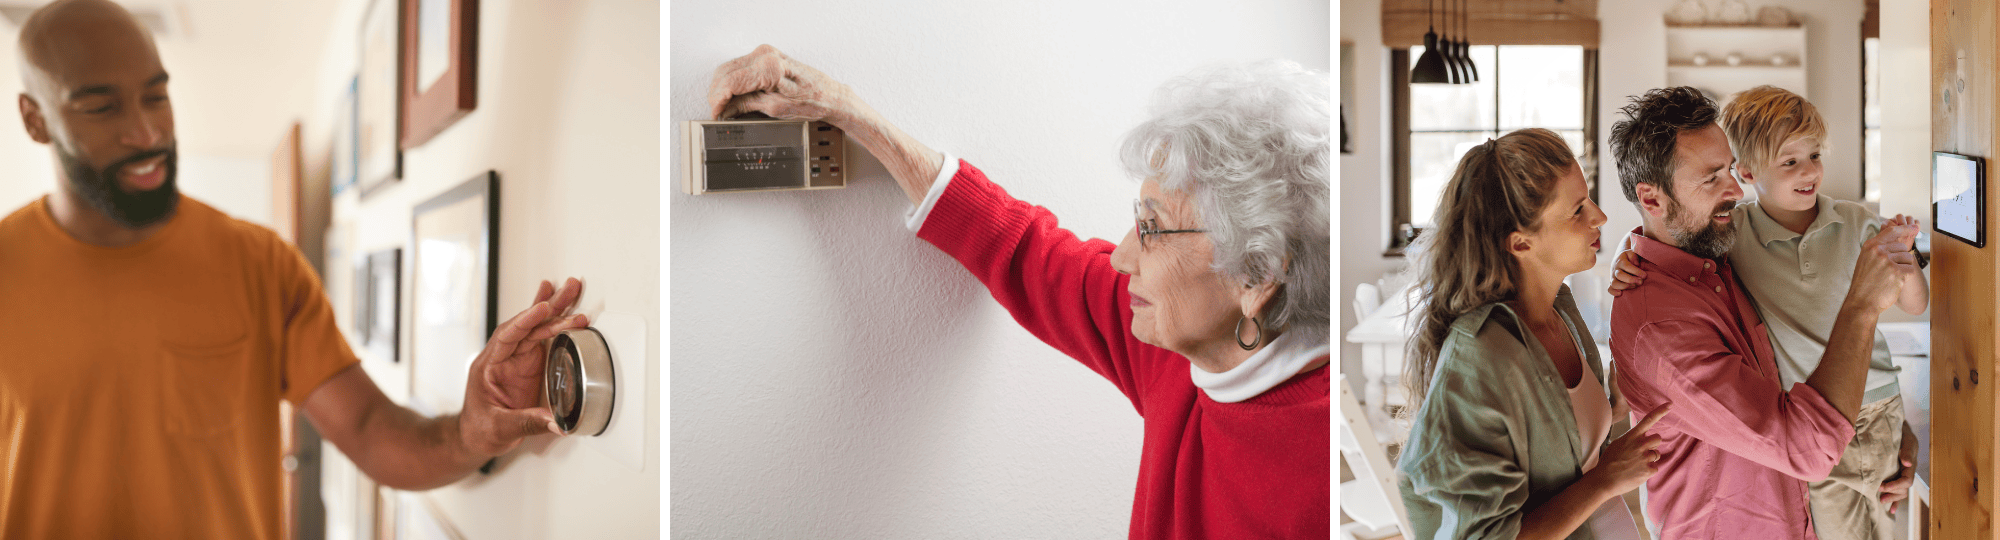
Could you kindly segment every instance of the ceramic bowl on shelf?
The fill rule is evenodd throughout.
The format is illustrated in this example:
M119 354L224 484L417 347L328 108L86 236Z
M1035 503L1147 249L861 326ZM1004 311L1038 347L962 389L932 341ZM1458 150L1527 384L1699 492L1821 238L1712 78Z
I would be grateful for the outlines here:
M1666 22L1671 25L1684 26L1691 26L1705 24L1707 17L1707 10L1699 0L1680 0L1665 15Z
M1743 0L1726 0L1715 12L1710 22L1728 25L1744 25L1751 24L1754 19L1749 7Z
M1780 67L1793 65L1795 62L1789 55L1782 53L1777 53L1772 55L1769 59L1770 65Z
M1791 12L1783 7L1766 5L1760 8L1757 14L1757 24L1766 27L1790 27L1795 25L1795 21Z
M1711 61L1710 57L1704 52L1696 52L1690 59L1690 63L1695 66L1707 66Z
M1740 66L1744 58L1742 54L1737 52L1731 52L1724 59L1726 64L1730 66Z

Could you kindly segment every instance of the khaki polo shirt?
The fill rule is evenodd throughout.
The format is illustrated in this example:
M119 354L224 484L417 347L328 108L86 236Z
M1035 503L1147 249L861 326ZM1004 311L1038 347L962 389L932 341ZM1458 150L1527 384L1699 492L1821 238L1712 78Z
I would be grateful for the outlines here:
M1858 202L1835 200L1823 194L1817 195L1818 215L1801 236L1773 220L1756 201L1740 205L1732 213L1738 237L1729 255L1738 277L1755 302L1757 311L1766 323L1784 387L1805 381L1818 367L1848 289L1862 244L1879 232L1883 220ZM1870 403L1898 394L1897 367L1891 363L1886 338L1876 329L1864 401Z

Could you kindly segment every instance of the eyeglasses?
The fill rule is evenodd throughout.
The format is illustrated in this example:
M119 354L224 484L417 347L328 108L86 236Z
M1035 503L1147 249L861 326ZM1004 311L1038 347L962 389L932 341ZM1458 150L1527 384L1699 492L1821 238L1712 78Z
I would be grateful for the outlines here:
M1207 229L1190 229L1164 230L1156 228L1156 219L1147 219L1146 209L1142 201L1134 200L1135 226L1143 249L1147 249L1147 237L1155 235L1181 233L1206 233Z

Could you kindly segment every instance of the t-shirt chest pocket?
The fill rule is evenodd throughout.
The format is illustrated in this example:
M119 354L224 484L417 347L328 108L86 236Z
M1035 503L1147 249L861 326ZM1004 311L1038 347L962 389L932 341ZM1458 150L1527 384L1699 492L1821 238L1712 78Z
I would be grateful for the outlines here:
M183 304L158 315L161 411L167 432L174 435L205 438L235 432L252 416L250 408L257 405L255 382L261 372L253 358L256 348L251 329L257 326L249 317L245 303L211 297L207 302Z
M250 364L250 338L247 333L228 339L206 343L166 341L162 343L163 366L161 410L165 418L167 431L176 435L206 437L232 432L239 428L249 416L255 371Z

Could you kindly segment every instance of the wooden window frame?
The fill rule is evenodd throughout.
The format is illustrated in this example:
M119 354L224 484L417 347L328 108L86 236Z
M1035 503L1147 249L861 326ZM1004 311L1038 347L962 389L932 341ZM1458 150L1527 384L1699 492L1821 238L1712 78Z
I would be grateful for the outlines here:
M1403 257L1410 241L1422 231L1411 225L1410 160L1411 136L1410 55L1409 48L1392 48L1390 52L1391 90L1391 207L1388 229L1391 235L1384 256L1389 257ZM1601 154L1598 148L1599 122L1598 108L1599 50L1594 47L1583 47L1583 112L1582 117L1584 140L1580 162L1589 188L1591 201L1601 203L1599 177ZM1499 76L1499 72L1492 70L1492 76Z

